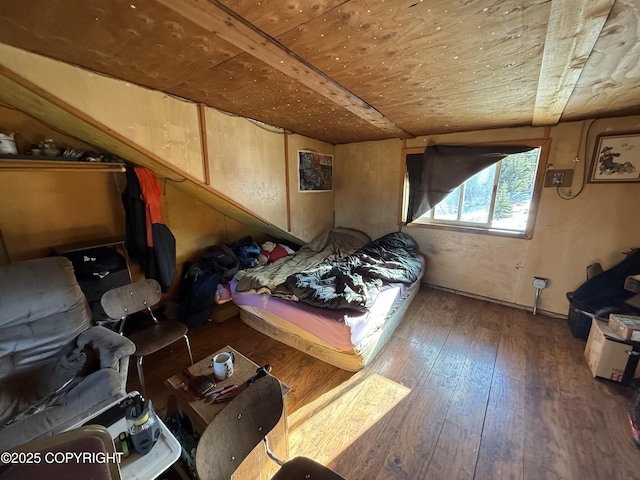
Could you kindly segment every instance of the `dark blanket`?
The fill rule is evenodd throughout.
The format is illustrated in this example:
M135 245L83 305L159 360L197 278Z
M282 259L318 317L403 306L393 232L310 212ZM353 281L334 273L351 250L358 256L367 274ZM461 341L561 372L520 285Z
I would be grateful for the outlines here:
M596 275L585 282L575 291L566 294L573 307L603 318L608 318L610 313L617 313L635 315L640 313L639 309L624 302L636 294L624 288L625 281L628 276L640 274L640 248L632 249L624 260L603 272Z
M395 232L376 239L355 252L343 258L323 263L311 269L291 275L286 279L286 286L300 301L317 307L333 309L347 309L364 312L372 306L385 283L411 283L418 279L422 268L421 260L417 255L417 246L411 237L401 232Z

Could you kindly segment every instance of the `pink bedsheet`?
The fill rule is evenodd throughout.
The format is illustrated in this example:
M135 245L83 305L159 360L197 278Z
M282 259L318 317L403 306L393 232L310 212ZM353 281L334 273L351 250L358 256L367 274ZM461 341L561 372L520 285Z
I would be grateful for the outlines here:
M307 305L301 302L296 302L273 297L267 294L235 293L236 280L232 280L231 287L233 301L240 306L248 306L266 310L291 323L305 330L339 350L359 350L361 346L366 347L368 337L383 325L386 317L395 305L412 286L421 281L422 273L413 285L406 285L401 283L386 285L382 290L371 309L367 313L362 313L353 311L324 309Z

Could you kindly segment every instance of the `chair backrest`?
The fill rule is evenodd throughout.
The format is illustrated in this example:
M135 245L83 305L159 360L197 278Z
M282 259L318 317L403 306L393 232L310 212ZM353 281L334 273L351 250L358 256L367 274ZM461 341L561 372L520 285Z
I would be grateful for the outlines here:
M587 280L589 280L594 277L594 276L603 272L603 269L600 263L596 262L587 266Z
M218 414L205 430L199 441L196 453L196 469L200 480L227 480L247 456L277 424L283 414L283 397L280 383L277 378L268 375L257 380L240 393L227 405Z
M118 463L113 461L105 462L90 462L82 461L82 454L90 453L108 455L115 458L116 451L111 435L105 427L98 425L86 425L72 430L38 438L18 447L13 448L11 452L26 452L34 458L34 452L50 452L58 459L71 453L78 454L79 457L68 458L62 462L58 461L48 462L44 461L46 453L41 453L42 462L26 463L14 463L5 467L0 474L0 478L54 478L90 478L98 480L117 480L122 479Z
M136 312L146 310L159 302L161 297L161 288L157 281L150 279L145 279L107 291L101 298L101 304L106 314L113 319L120 319Z
M34 370L56 361L75 347L77 336L91 327L91 313L86 298L75 277L72 264L67 258L54 256L24 261L0 266L0 380L4 380L14 375L24 373L31 376Z

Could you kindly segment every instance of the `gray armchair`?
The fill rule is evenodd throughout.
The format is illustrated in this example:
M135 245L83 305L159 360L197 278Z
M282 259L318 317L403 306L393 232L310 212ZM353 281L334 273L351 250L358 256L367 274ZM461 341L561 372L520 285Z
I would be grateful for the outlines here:
M79 423L100 409L125 395L129 358L135 351L135 345L128 339L101 326L92 326L90 309L85 297L76 280L71 262L63 257L49 257L0 266L0 452L42 436L61 432Z

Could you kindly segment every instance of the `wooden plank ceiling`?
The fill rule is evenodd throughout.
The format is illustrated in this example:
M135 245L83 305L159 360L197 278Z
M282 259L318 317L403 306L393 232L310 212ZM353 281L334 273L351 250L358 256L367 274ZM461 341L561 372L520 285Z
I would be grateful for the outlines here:
M552 125L562 121L640 113L640 3L636 0L311 0L126 0L3 0L0 4L0 42L63 61L334 144L521 125Z

